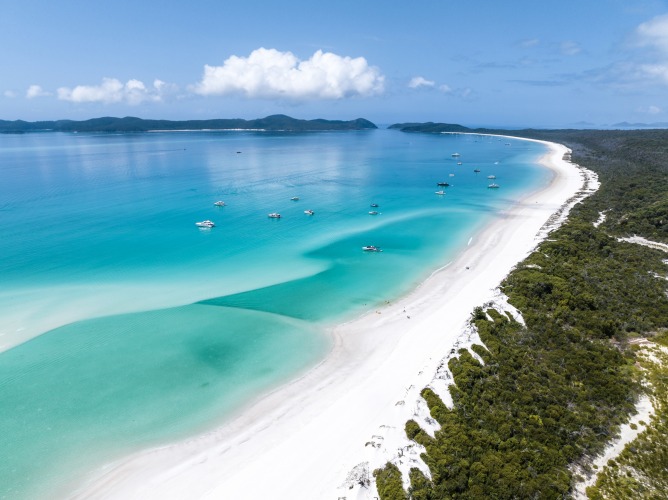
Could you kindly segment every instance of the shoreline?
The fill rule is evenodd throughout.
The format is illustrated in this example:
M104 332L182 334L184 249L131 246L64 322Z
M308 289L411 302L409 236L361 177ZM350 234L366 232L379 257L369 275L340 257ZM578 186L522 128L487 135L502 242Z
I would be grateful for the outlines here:
M366 488L349 489L344 483L358 464L366 464L367 473L393 457L405 423L418 411L419 391L431 383L442 361L458 342L473 308L491 299L501 280L544 239L551 224L559 224L574 197L588 181L583 170L563 159L570 151L564 146L537 140L550 148L539 162L555 173L549 185L519 201L479 233L453 261L436 271L409 294L359 318L332 328L333 346L327 357L305 374L256 401L240 415L214 431L177 443L141 452L96 470L89 481L65 498L343 498L373 498L375 492Z

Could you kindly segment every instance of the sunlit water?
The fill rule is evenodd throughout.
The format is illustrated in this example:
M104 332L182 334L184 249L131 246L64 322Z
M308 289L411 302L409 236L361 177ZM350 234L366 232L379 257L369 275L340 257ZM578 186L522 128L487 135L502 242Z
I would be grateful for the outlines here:
M467 135L424 135L380 130L357 132L305 133L211 132L131 134L44 134L0 135L0 349L0 484L1 498L45 498L97 466L140 448L175 440L211 428L258 395L322 360L330 346L325 327L351 318L411 290L431 272L451 260L480 228L525 194L549 183L550 173L535 164L546 148L526 141ZM215 228L199 229L195 221L214 220ZM364 245L380 246L383 253L362 252ZM280 220L267 218L269 212L280 212ZM491 181L502 187L489 190Z

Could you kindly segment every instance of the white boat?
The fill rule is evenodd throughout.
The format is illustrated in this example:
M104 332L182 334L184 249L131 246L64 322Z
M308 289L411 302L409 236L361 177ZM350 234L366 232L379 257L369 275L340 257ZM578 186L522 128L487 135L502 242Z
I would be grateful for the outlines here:
M314 211L309 209L310 210L305 210L304 213L308 215L314 215Z
M444 195L447 193L443 190L438 190L440 191L436 191L435 194L440 195Z
M215 226L215 225L212 221L208 220L204 220L204 221L194 223L199 227L207 228L211 228Z
M299 199L299 197L295 196L296 197L292 197L291 200L292 201L298 201Z
M277 219L281 218L281 215L278 213L269 213L268 216L269 218L273 218Z
M379 205L375 203L372 203L370 206L370 207L375 208L379 207Z
M457 162L457 165L462 165L462 162Z
M368 211L369 215L378 215L378 212L376 211L369 211L369 213Z
M488 188L490 188L495 189L501 187L498 184L494 183L493 183L488 186Z
M462 156L460 154L456 152L457 153L454 153L450 156L454 157L457 157Z
M223 201L217 201L213 204L216 206L225 206L225 202Z
M372 245L368 245L368 246L361 247L363 251L372 252L382 252L382 249Z
M486 177L489 179L496 179L496 176L494 175L490 175Z

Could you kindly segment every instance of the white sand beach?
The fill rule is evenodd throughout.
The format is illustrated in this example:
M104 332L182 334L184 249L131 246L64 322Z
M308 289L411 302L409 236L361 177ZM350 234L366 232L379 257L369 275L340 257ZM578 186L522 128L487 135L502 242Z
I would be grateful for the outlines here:
M510 211L500 214L492 224L472 239L468 247L452 262L436 272L409 295L333 330L335 345L326 359L295 381L271 393L244 410L242 414L213 432L179 443L145 451L98 470L88 482L65 496L80 499L306 499L376 498L375 489L344 486L350 471L359 464L369 464L359 470L372 470L398 454L405 422L417 411L420 390L431 382L443 358L448 355L464 330L473 308L491 299L498 284L546 235L545 225L555 223L555 214L564 215L588 182L590 191L597 186L590 173L563 159L570 152L562 145L548 143L551 151L540 160L556 174L548 187L519 201Z

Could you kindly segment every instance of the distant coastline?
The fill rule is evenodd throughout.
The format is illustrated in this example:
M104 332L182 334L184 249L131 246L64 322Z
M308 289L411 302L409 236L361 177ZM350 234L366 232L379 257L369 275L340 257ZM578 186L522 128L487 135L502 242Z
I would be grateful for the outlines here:
M284 115L272 115L264 118L250 120L236 119L186 120L181 121L145 119L134 117L117 118L113 117L102 117L82 121L66 120L27 122L22 120L9 121L0 119L0 133L11 134L17 134L33 132L128 132L205 131L324 131L349 130L365 130L378 128L375 124L363 118L345 121L320 119L308 120L297 119Z

